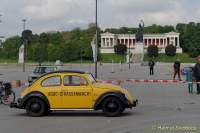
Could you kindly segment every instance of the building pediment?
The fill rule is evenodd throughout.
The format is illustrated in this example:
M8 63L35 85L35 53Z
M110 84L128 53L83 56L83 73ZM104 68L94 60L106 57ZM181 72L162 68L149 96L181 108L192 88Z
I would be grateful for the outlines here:
M102 33L101 36L102 37L112 37L112 38L116 36L117 35L109 32L104 32L106 33Z
M181 34L173 31L172 31L164 34L169 35L178 35Z
M102 33L102 35L115 35L115 34L108 32L104 32L106 33Z

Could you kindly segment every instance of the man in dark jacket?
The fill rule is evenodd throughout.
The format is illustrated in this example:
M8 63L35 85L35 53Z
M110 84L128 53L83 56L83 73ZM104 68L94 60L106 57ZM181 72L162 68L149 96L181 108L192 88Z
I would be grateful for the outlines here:
M150 60L148 66L149 64L150 71L150 75L154 75L154 68L155 62L152 60Z
M180 71L181 73L181 69L180 66L181 68L181 63L179 59L177 59L174 63L174 67L173 65L174 69L174 74L173 79L175 80L177 73L178 75L179 80L181 80Z
M193 72L196 82L198 82L200 82L200 56L197 57L197 62L195 66L194 67L194 74ZM198 83L197 84L197 94L200 94L200 84Z

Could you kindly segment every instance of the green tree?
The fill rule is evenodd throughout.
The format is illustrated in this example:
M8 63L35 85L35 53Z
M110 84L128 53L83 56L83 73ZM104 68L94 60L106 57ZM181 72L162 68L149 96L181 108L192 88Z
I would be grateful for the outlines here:
M51 61L55 62L56 60L60 60L62 54L60 54L64 51L61 52L59 47L54 44L50 43L48 46L47 51L48 49L48 60Z
M31 56L32 54L32 60L38 62L40 64L43 62L48 60L47 56L48 56L47 50L47 46L43 44L37 43L35 44L31 47L32 51Z
M21 39L21 37L17 36L13 36L15 37L11 37L7 39L6 40L3 44L3 48L1 52L2 52L2 56L0 58L7 59L16 59L14 60L18 59L18 55L19 49L20 47L23 43Z
M48 44L49 42L49 35L46 33L41 33L39 37L39 42L42 44Z
M176 54L176 47L172 45L168 45L165 49L165 51L166 55L171 56L175 56Z
M197 24L193 22L189 22L191 23L185 24L181 23L177 24L176 28L177 30L180 34L180 40L181 46L183 49L183 51L189 53L189 55L193 57L199 54L199 49L200 45L199 47L200 41L200 25L198 22Z
M151 57L157 57L158 55L158 47L155 45L150 45L149 47L148 45L147 52L148 56Z

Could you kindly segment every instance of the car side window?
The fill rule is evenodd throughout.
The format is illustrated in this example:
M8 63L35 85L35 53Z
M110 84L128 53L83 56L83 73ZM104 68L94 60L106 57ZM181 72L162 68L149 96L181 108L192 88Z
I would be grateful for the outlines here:
M45 67L41 67L40 70L41 75L42 74L46 73L45 70L47 69Z
M50 77L42 81L42 85L43 87L54 86L60 86L61 84L61 80L60 76L52 76L54 77Z
M64 79L64 85L67 86L83 86L87 85L87 81L83 78L79 76L65 76Z

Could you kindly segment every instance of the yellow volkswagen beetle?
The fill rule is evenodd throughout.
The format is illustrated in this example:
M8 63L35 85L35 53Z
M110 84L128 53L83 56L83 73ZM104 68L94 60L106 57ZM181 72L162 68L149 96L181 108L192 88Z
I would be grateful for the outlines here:
M117 116L121 114L126 108L131 108L136 106L137 100L132 96L130 94L127 90L115 85L102 83L97 82L95 78L90 73L82 71L75 71L70 70L66 71L57 71L48 73L43 75L39 78L31 85L24 90L21 94L21 97L17 101L17 103L11 103L10 107L13 108L25 109L28 115L38 117L47 114L51 111L64 110L102 110L106 116Z

